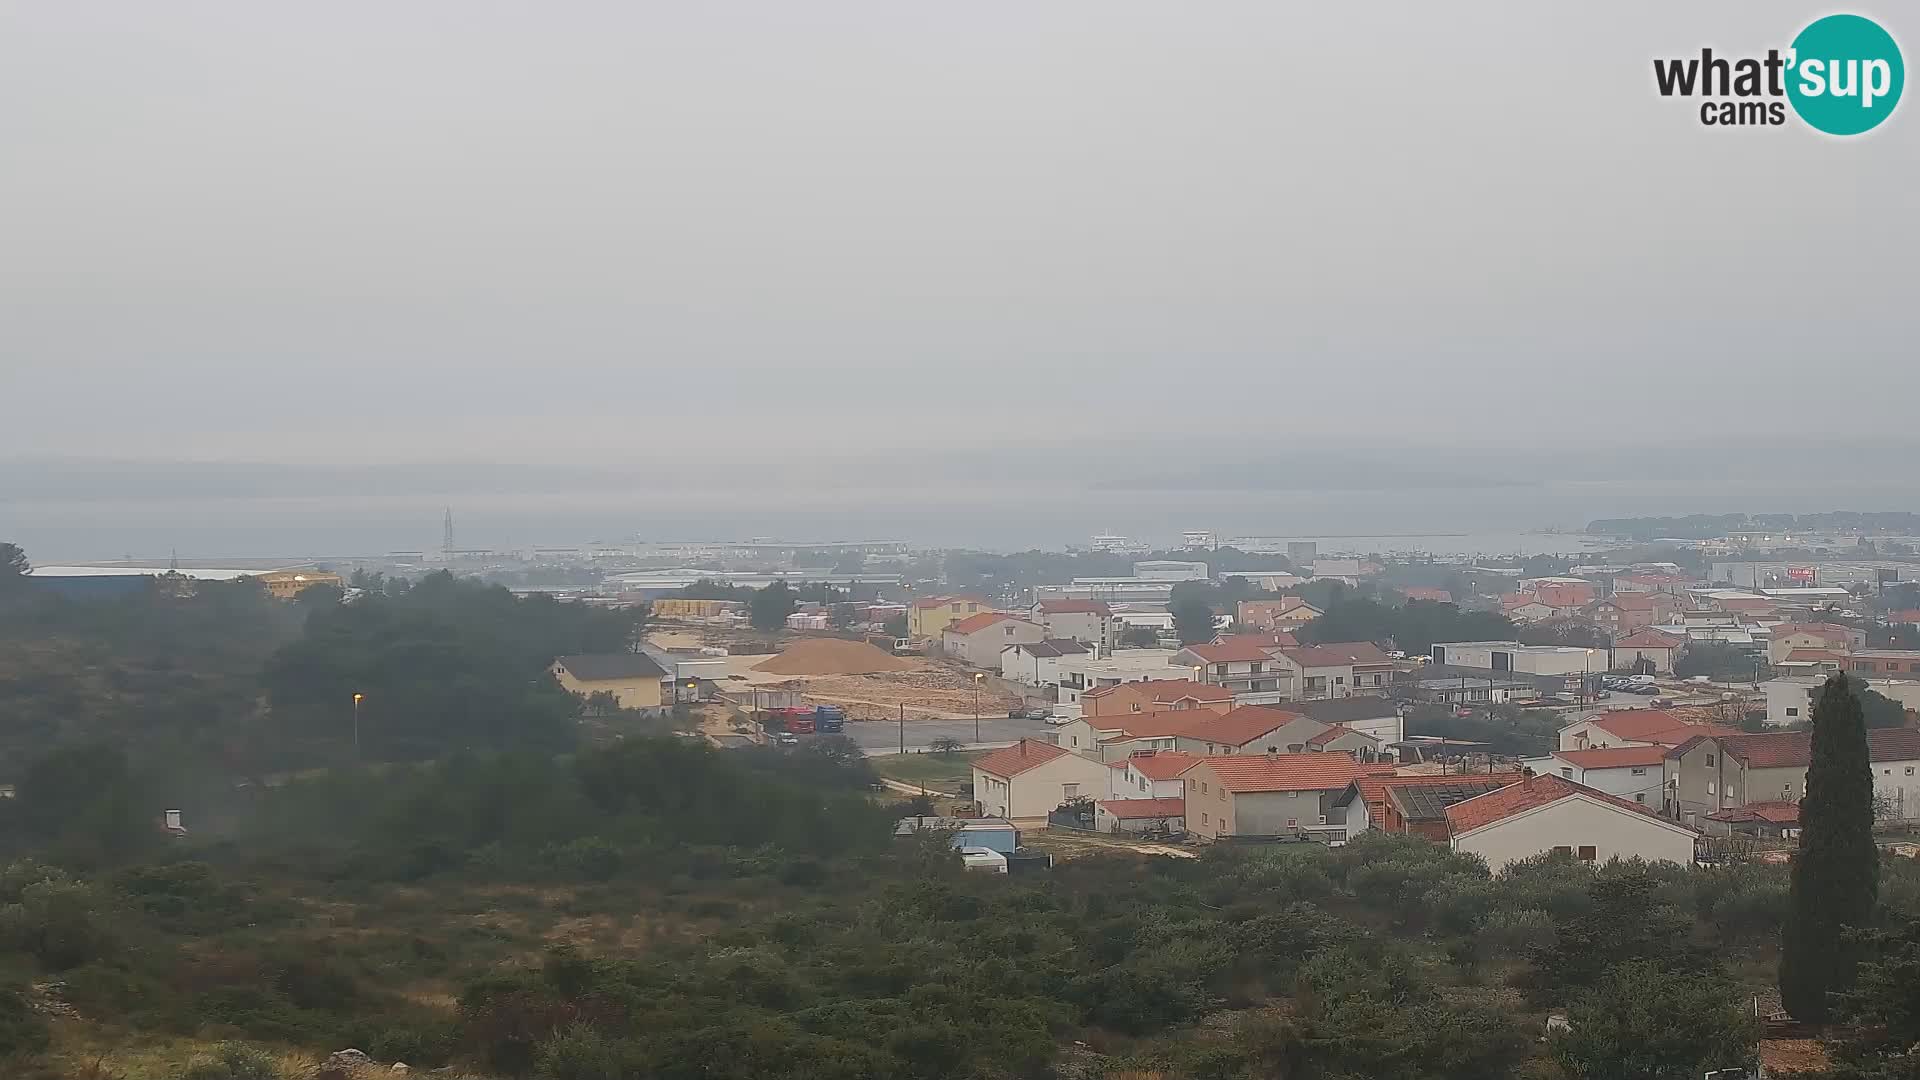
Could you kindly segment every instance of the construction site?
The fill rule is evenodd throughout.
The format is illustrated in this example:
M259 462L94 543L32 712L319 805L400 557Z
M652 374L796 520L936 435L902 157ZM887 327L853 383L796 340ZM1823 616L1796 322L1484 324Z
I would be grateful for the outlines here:
M1022 699L1002 689L996 677L979 677L949 659L895 654L868 642L834 637L794 637L775 653L713 655L738 643L700 629L678 628L650 634L649 643L662 651L700 661L721 695L750 712L769 707L836 705L852 720L943 719L973 715L976 709L986 714L1005 713Z

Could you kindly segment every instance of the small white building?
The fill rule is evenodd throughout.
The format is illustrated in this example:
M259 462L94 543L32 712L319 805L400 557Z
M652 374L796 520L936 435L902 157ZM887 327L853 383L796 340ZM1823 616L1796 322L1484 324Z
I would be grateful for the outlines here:
M1001 652L1000 675L1006 680L1036 687L1055 686L1060 682L1060 663L1064 658L1086 656L1090 651L1078 642L1071 640L1044 640L1037 642L1012 644L1004 647Z
M1659 808L1662 803L1665 758L1669 748L1665 746L1649 745L1580 750L1560 750L1544 757L1523 760L1522 765L1539 775L1554 775L1645 806Z
M946 627L942 633L941 646L944 653L972 667L999 670L1001 653L1007 645L1036 643L1044 639L1046 632L1037 624L998 612L984 612L963 619Z
M1064 802L1078 797L1097 798L1107 792L1111 771L1106 763L1073 753L1052 744L1029 739L995 751L975 760L972 766L973 796L985 814L1018 822L1040 820Z
M1667 820L1643 806L1557 776L1530 776L1516 783L1448 806L1446 812L1451 845L1455 851L1481 855L1496 874L1518 861L1549 852L1560 852L1589 863L1632 858L1692 865L1698 831Z
M1432 646L1432 657L1436 663L1465 667L1539 675L1558 676L1606 672L1610 666L1607 650L1562 646L1529 646L1516 641L1439 642Z

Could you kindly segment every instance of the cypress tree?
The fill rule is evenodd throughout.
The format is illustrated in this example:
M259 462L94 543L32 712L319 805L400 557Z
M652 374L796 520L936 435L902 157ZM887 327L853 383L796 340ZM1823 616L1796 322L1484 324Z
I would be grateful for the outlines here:
M1845 676L1837 674L1827 680L1812 714L1811 758L1800 815L1800 844L1792 871L1789 915L1783 932L1779 985L1784 1007L1796 1020L1822 1025L1829 1018L1830 994L1845 990L1852 981L1854 960L1843 940L1843 928L1868 925L1878 891L1878 854L1872 836L1872 780L1861 701Z

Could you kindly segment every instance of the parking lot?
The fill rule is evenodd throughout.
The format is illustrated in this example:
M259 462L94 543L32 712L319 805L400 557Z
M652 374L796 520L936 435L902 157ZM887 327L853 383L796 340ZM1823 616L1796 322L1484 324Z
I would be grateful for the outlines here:
M1049 740L1053 729L1041 720L1015 719L1004 716L988 716L979 721L979 741L975 741L975 725L972 718L928 720L908 720L904 725L905 751L926 750L936 739L949 738L958 740L970 748L1011 745L1023 738ZM902 725L896 722L880 721L847 721L844 734L869 754L897 753L902 751Z

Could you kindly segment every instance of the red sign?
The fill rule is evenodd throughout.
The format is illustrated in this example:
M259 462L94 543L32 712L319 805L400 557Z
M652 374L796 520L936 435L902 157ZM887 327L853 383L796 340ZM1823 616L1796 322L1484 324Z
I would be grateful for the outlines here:
M1789 580L1810 582L1814 580L1816 572L1814 567L1789 567L1787 573Z

